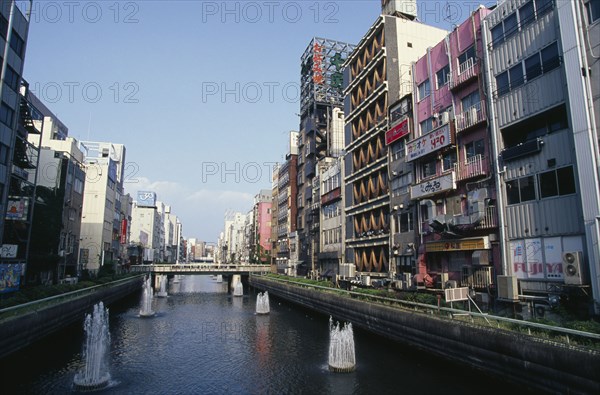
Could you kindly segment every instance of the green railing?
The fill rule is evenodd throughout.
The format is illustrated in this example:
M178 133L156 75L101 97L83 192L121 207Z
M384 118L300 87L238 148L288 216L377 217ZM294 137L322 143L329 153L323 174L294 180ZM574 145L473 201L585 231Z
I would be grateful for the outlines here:
M458 321L466 325L475 325L517 332L545 340L550 340L571 345L579 345L596 349L600 348L600 334L562 327L498 316L477 312L445 307L375 295L367 293L347 290L276 277L271 275L263 275L268 279L301 287L317 289L323 291L366 301L384 304L388 306L410 311L427 314L442 319ZM260 275L251 275L260 277Z
M137 276L133 276L81 289L64 293L41 299L1 309L0 310L0 321L11 317L27 313L34 311L38 311L49 306L58 304L67 300L71 300L92 294L99 290L115 286L143 276L142 274Z

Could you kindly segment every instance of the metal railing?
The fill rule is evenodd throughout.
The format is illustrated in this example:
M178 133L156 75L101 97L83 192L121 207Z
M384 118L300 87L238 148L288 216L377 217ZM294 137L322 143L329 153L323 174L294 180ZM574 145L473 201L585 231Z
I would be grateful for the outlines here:
M454 164L454 168L456 176L456 180L458 181L470 178L487 174L489 166L487 158L486 158L481 155L476 155L461 163L458 162Z
M450 80L450 88L452 89L458 86L474 77L478 75L479 68L479 64L475 58L470 58L461 64L460 64L458 68L453 70L452 77Z
M456 116L456 126L457 132L462 131L478 124L485 121L486 117L485 102L482 101L470 107L461 113Z
M299 282L268 276L267 278L279 282L292 284L301 287L318 289L328 292L334 292L340 295L346 295L355 298L359 298L369 301L386 304L400 309L416 311L430 315L435 314L440 318L460 322L466 325L488 326L496 329L516 332L530 336L554 341L558 343L564 343L571 344L572 337L578 338L593 342L600 343L600 334L544 324L488 314L427 304L374 295L365 293ZM555 335L551 340L535 332L536 330L542 330Z
M0 309L0 320L9 316L17 315L30 310L34 311L68 300L77 298L94 293L101 289L110 287L133 280L131 279L141 277L139 276L132 276L126 278L77 290L68 292L29 302L24 303L6 308Z

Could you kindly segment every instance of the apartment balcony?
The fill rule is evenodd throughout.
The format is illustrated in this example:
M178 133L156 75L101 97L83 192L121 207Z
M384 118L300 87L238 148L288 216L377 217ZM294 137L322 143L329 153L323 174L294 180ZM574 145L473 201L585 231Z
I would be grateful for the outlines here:
M488 174L489 168L489 164L488 159L480 155L476 155L461 163L454 163L454 170L456 174L456 180L459 181L484 175Z
M498 227L498 222L497 207L493 206L486 207L486 209L484 217L480 223L474 229L490 229Z
M477 77L480 71L479 63L473 58L471 58L459 65L458 69L453 70L452 74L452 78L450 80L450 89L454 89L473 79Z
M457 133L466 130L479 124L487 120L487 116L485 108L485 102L482 101L464 111L456 116L456 129Z

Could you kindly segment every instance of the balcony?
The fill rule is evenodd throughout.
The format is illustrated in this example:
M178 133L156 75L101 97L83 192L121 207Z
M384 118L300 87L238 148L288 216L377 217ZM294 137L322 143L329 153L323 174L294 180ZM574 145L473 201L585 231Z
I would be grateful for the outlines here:
M487 159L481 155L476 155L461 163L454 163L454 170L456 174L456 180L459 181L475 177L482 176L487 174L489 169L489 164Z
M498 223L497 208L494 206L490 206L486 208L484 217L480 223L474 229L489 229L498 227Z
M482 102L476 104L456 116L456 129L457 133L463 131L479 124L486 121L486 115L485 104L482 100Z
M469 81L474 78L478 76L479 72L479 64L475 58L469 58L468 60L459 65L458 69L453 70L452 74L452 78L450 80L450 89L454 89Z

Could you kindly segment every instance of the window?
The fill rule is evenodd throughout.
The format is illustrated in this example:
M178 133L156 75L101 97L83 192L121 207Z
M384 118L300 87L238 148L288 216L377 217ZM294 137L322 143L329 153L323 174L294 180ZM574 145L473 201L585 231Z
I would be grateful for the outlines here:
M558 46L556 42L554 43L543 49L542 49L541 53L542 65L544 73L556 68L560 65L560 60L558 52Z
M517 16L516 13L512 13L512 14L505 18L503 22L504 28L504 33L505 39L511 36L517 32L518 30Z
M540 190L540 199L556 196L562 196L576 193L573 169L572 165L563 168L542 173L538 175L539 186Z
M443 163L442 161L443 167L443 171L453 170L454 169L454 165L457 161L457 154L455 150L451 150L447 152L447 153L443 155Z
M413 215L412 211L407 213L402 213L399 215L400 225L399 227L400 233L404 233L413 231Z
M525 60L525 66L527 82L542 74L540 55L538 52Z
M519 15L520 23L522 28L535 21L535 16L534 9L533 0L530 0L519 8Z
M81 194L83 193L83 181L77 178L75 178L74 187L73 187L76 193Z
M554 0L535 0L536 9L538 18L542 16L544 14L553 9L554 4Z
M534 176L528 176L522 178L506 182L507 198L509 204L516 204L537 199L535 198L535 191Z
M600 0L590 0L586 5L586 7L588 15L588 20L589 24L591 24L598 20L600 17Z
M472 107L477 106L477 109L480 109L481 105L480 92L477 90L462 98L461 100L462 112L466 111Z
M481 139L480 140L476 140L465 144L465 155L467 160L478 155L485 156L485 150L484 141L485 140Z
M463 68L461 67L460 66L466 63L469 59L473 59L473 63L474 63L475 57L475 46L470 46L463 54L459 55L458 60L459 66L459 70L463 71Z
M496 80L497 94L499 96L501 96L509 92L510 89L508 76L508 72L504 72L496 76Z
M392 160L397 160L403 158L405 155L405 141L406 140L402 139L393 144L391 148L392 150Z
M4 16L0 14L0 36L6 39L8 31L8 21Z
M432 159L428 162L426 162L422 163L421 168L421 178L424 179L436 175L436 159Z
M407 99L403 99L403 100L392 108L390 110L390 124L393 124L399 120L407 114L411 109L411 101Z
M11 109L6 103L2 102L0 106L0 122L4 123L7 126L12 128L12 126L14 115L14 110Z
M17 34L15 30L13 30L11 35L10 42L10 46L14 51L20 58L23 58L23 54L25 43L24 45L24 40Z
M8 165L9 159L10 150L8 146L4 144L0 143L0 164L7 165ZM1 194L0 197L1 199Z
M449 81L449 76L450 70L449 65L447 65L441 69L436 73L437 87L439 90L442 86L446 85Z
M429 78L422 83L418 86L418 89L419 101L422 100L430 95L430 85Z
M391 181L392 196L398 196L401 194L408 192L408 188L412 182L412 172L409 172L400 176L396 178Z
M420 123L421 135L423 135L429 133L433 128L433 118L428 118Z
M513 89L520 86L524 84L522 63L520 61L519 63L509 69L510 84L510 88Z
M503 42L504 42L504 33L502 23L502 21L495 26L491 29L492 40L492 44L495 45L499 44Z
M19 87L20 81L19 75L9 66L7 66L5 74L5 81L8 86L17 93Z

